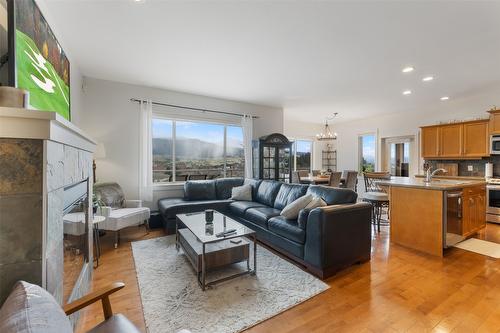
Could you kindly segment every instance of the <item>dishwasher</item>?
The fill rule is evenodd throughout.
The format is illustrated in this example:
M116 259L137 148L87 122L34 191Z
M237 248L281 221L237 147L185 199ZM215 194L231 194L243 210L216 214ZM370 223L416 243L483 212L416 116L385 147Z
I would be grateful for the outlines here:
M446 193L446 206L443 229L447 233L443 234L445 247L450 247L464 240L463 233L462 207L463 199L462 201L463 193L460 191L451 191Z

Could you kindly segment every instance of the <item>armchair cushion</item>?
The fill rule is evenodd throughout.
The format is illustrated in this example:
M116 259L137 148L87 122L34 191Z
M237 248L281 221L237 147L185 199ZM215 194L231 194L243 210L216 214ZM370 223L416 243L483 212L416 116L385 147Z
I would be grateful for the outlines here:
M102 322L98 325L86 333L141 333L126 317L121 314L117 314L112 316L107 320Z
M109 206L113 208L120 208L124 207L125 200L124 193L120 185L114 182L110 182L106 183L101 183L95 184L93 188L94 190L94 194L103 202L105 206Z
M117 231L127 227L141 224L145 220L149 219L150 215L150 209L147 207L141 207L137 208L126 208L114 209L110 211L104 222L99 223L99 228L104 230Z
M15 284L13 289L0 310L0 332L40 333L69 333L74 332L68 318L52 295L42 288L36 285L24 281L20 281Z

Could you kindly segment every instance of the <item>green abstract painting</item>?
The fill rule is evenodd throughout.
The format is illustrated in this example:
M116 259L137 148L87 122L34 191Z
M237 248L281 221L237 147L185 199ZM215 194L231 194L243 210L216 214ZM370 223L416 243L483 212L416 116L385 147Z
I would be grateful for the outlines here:
M70 92L68 84L61 78L52 64L44 57L42 52L31 38L20 30L16 30L16 63L17 87L29 91L29 101L31 106L39 110L48 111L54 111L60 114L66 119L70 120Z

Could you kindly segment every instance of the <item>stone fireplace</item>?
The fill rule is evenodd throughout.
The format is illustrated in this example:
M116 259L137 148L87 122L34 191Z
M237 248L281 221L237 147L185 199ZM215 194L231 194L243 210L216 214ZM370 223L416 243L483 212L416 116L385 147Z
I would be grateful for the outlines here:
M96 144L78 128L55 113L0 107L0 306L17 280L23 280L40 285L54 295L61 305L71 301L89 292L93 267L92 232L87 231L93 226L88 222L92 217L92 154ZM68 238L65 232L64 219L65 214L76 211L83 213L84 221L83 245L74 251L81 256L78 272L73 270L71 279L65 275L65 254L67 260Z

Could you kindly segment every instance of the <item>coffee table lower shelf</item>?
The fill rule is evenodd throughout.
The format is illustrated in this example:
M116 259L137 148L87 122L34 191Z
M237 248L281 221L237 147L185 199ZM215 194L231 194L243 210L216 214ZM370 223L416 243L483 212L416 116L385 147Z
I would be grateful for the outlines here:
M229 238L223 238L219 241L207 243L200 242L192 232L187 228L177 230L176 245L178 251L181 246L197 274L197 279L200 286L203 290L222 282L248 274L255 275L257 267L256 260L256 238L255 234L251 235L254 244L253 255L253 269L250 268L250 242L243 237ZM208 282L206 280L206 272L215 269L231 265L243 261L247 261L247 270ZM233 244L230 240L241 239L241 243Z

